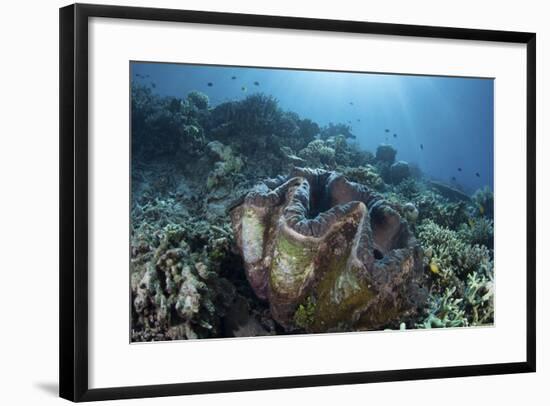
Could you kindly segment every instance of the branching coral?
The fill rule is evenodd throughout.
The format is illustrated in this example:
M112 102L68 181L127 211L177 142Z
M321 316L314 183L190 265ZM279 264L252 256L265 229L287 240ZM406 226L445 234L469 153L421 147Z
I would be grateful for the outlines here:
M453 229L457 229L461 224L466 223L468 219L467 208L467 204L461 201L457 202L450 202L434 192L428 190L412 198L412 200L420 212L419 220L429 219L439 225Z
M462 224L459 229L459 233L464 240L471 244L484 245L492 250L493 247L494 230L493 227L493 220L483 217L475 217L469 219L467 224Z
M165 203L159 205L154 202L137 211L139 206L134 209L133 215L131 275L133 328L132 333L132 341L162 340L219 336L221 331L221 320L234 298L235 292L233 286L224 278L220 276L221 263L220 258L228 256L231 235L223 226L218 226L204 222L194 222L184 214L174 215ZM182 221L173 223L178 216Z
M445 289L442 295L430 295L429 302L429 306L427 310L427 316L421 324L417 325L417 327L428 328L463 327L468 325L468 322L465 316L465 311L460 307L463 299L455 297L456 287Z
M462 239L460 233L440 226L426 219L418 228L418 235L426 254L428 268L433 274L434 281L429 301L430 303L424 325L437 327L459 325L478 325L491 323L493 315L493 264L491 251L484 245L471 245ZM440 314L453 315L447 322Z
M475 326L493 323L494 317L494 284L492 267L487 267L485 273L477 272L473 272L468 275L464 297L465 306L467 311L470 326Z

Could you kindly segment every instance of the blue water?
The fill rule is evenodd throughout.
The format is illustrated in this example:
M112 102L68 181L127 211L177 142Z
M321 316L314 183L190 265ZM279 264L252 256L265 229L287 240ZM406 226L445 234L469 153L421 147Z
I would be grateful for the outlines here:
M337 72L327 72L150 63L131 63L132 78L145 84L154 84L154 91L163 96L185 97L190 91L197 90L208 95L212 105L231 100L238 100L256 92L263 92L277 98L282 109L296 112L303 118L309 118L322 126L330 122L351 124L357 142L363 147L374 152L380 143L390 143L398 150L397 159L417 164L428 177L456 185L470 193L483 186L493 187L493 133L494 83L492 79Z

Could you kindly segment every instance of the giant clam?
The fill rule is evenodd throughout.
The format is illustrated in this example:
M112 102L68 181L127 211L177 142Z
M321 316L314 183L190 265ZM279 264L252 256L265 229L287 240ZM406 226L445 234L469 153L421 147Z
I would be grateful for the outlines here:
M266 180L254 187L230 212L237 245L242 256L248 281L258 297L268 301L274 319L289 332L299 327L307 332L322 332L378 329L397 321L415 312L419 304L425 300L425 294L420 284L422 273L421 251L407 223L396 209L363 185L352 182L335 172L295 167L289 176Z

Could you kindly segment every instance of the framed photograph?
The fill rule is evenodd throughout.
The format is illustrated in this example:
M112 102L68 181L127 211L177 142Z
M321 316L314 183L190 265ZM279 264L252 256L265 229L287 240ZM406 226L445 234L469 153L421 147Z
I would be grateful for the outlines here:
M77 4L60 9L60 396L73 401L85 401L530 372L535 372L535 33L530 33L272 16Z

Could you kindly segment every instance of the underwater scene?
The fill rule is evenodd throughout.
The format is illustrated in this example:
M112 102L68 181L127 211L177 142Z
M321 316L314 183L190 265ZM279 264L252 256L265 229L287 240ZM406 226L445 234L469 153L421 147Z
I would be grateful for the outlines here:
M298 334L491 326L494 321L493 186L493 79L160 63L130 62L130 101L131 105L130 342L137 342Z

